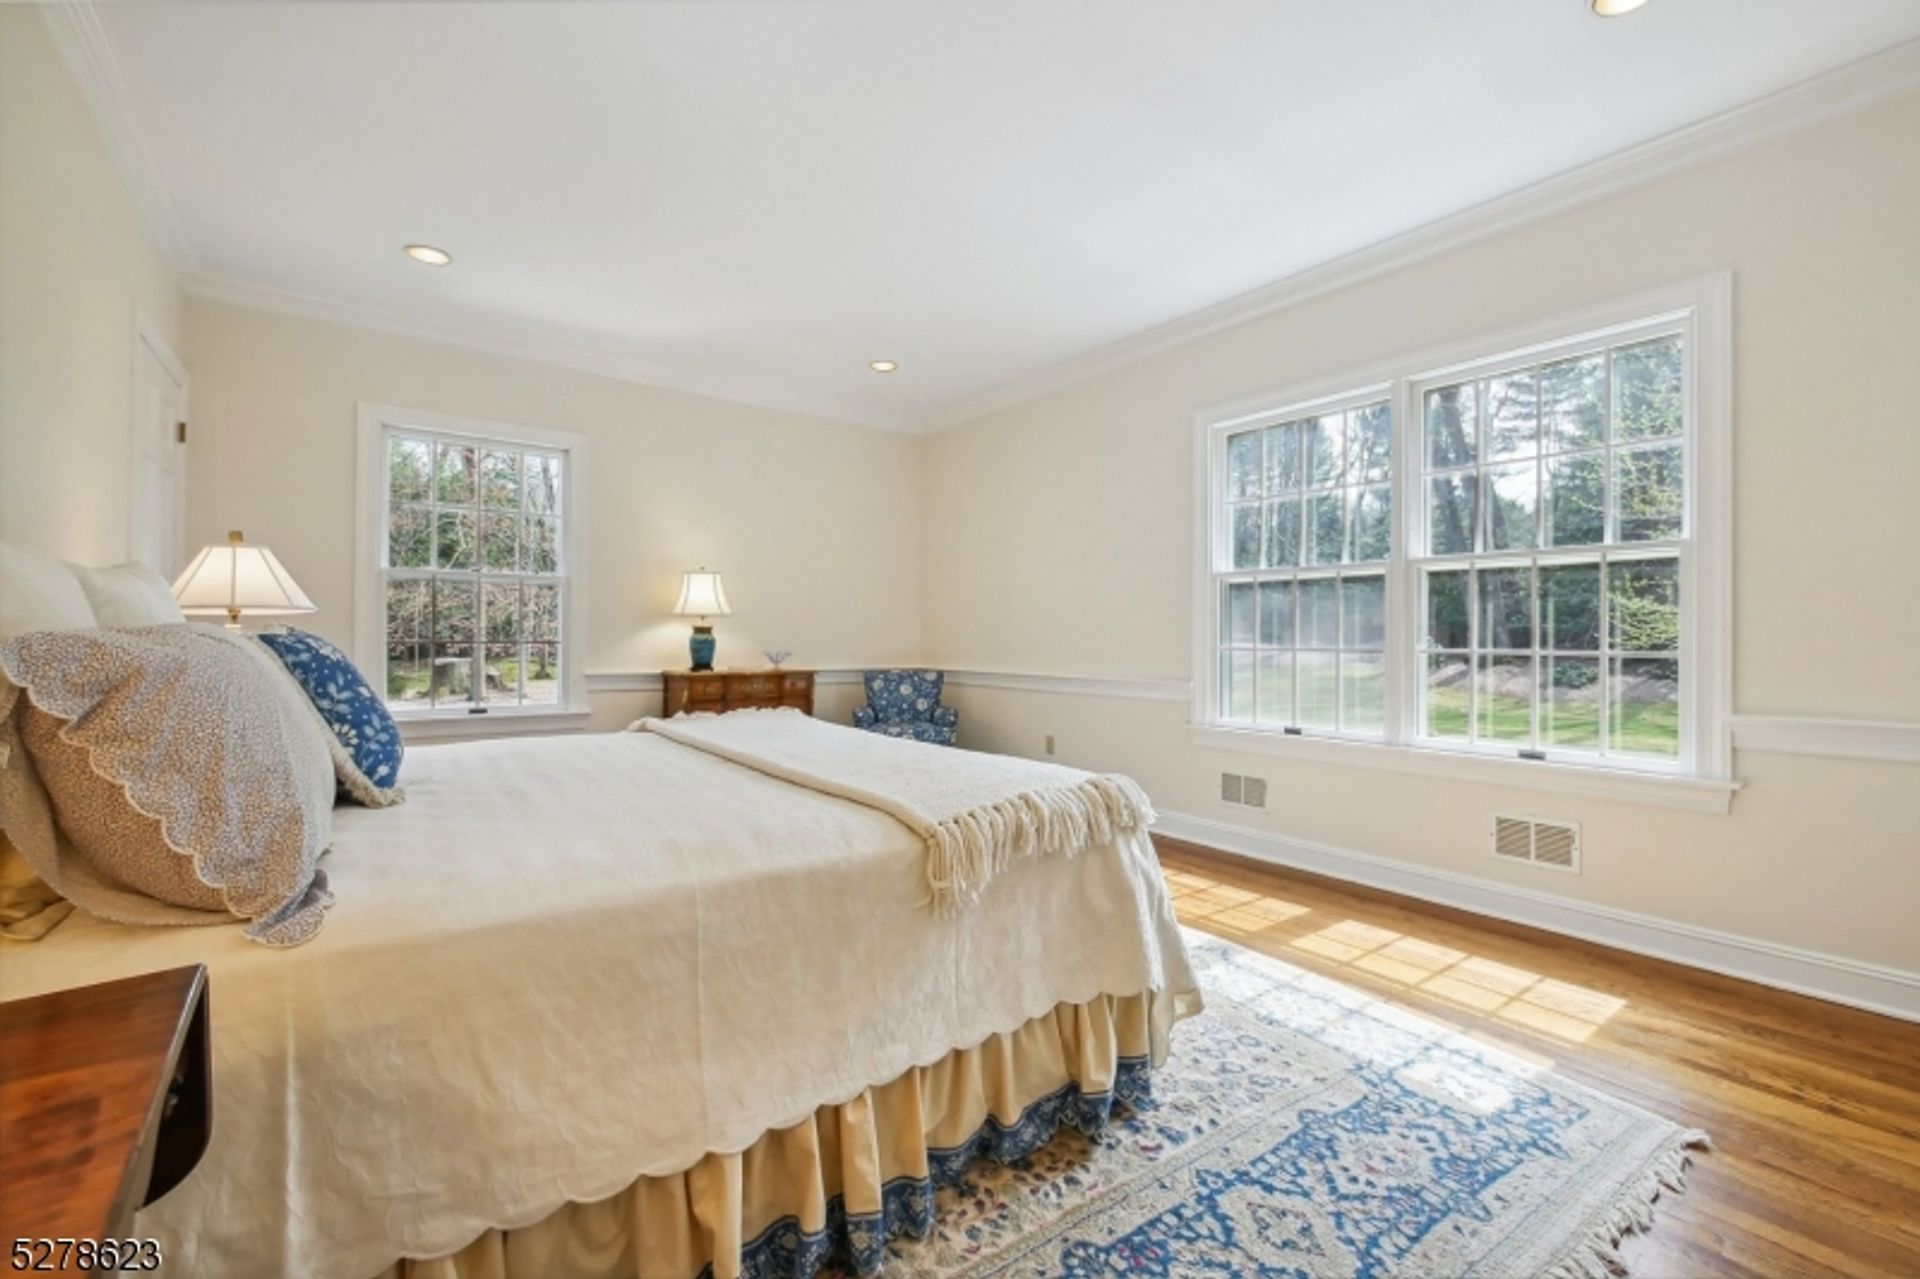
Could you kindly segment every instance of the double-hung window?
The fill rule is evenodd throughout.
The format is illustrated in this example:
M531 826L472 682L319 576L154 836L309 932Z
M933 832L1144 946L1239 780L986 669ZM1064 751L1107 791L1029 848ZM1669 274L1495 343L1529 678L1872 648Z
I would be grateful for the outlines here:
M1384 728L1386 562L1392 545L1391 405L1376 393L1366 393L1244 426L1225 438L1224 562L1217 577L1219 708L1225 719L1283 729L1313 728L1377 736Z
M1652 331L1578 344L1572 353L1473 376L1415 384L1422 422L1421 487L1425 505L1424 552L1414 565L1422 601L1419 735L1422 739L1625 761L1677 761L1681 756L1680 593L1686 509L1686 341L1680 327L1656 323Z
M582 581L581 495L584 446L577 436L363 405L361 429L362 586L357 631L363 664L395 713L404 716L501 714L510 717L580 709L579 634Z
M1201 415L1199 457L1205 492L1196 631L1196 724L1250 742L1260 735L1349 740L1417 752L1719 779L1727 772L1727 303L1724 277L1587 314L1310 390Z

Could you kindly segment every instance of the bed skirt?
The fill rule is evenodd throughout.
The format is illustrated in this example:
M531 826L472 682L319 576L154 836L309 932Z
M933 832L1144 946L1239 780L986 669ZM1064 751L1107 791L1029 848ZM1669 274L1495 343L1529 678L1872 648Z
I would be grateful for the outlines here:
M1093 1135L1105 1128L1114 1101L1137 1101L1148 1093L1150 1071L1163 1060L1175 1011L1171 995L1150 992L1067 1005L838 1104L823 1106L799 1126L768 1132L741 1153L711 1154L680 1174L639 1179L607 1200L564 1205L544 1219L520 1228L489 1230L451 1256L399 1260L376 1279L714 1279L808 1277L831 1255L866 1276L879 1273L887 1240L902 1234L924 1235L932 1225L934 1189L958 1181L973 1158L1016 1160L1046 1143L1063 1124Z

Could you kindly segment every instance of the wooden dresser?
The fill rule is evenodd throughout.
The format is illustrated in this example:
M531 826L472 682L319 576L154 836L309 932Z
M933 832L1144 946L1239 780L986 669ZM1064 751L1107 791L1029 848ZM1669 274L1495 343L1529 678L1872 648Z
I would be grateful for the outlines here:
M173 1188L195 1167L210 1137L212 1108L205 969L196 965L0 1004L0 1226L9 1251L16 1241L124 1239L131 1233L135 1211ZM79 1263L30 1267L81 1271L116 1267Z
M663 673L664 687L663 715L706 712L717 713L749 708L794 707L809 715L813 714L814 674L811 670L771 670L757 671L672 671Z

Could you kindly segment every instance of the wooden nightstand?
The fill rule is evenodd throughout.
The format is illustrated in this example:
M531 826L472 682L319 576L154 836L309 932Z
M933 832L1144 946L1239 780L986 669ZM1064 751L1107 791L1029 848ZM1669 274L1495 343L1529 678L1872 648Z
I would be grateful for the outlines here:
M131 1235L135 1211L168 1192L191 1172L204 1151L212 1129L206 969L197 965L0 1004L0 1208L0 1242L10 1249L15 1239L124 1239Z
M731 671L696 672L672 671L663 673L664 688L663 715L705 712L719 713L748 708L794 707L811 716L813 712L814 672L799 670L769 670L745 672Z

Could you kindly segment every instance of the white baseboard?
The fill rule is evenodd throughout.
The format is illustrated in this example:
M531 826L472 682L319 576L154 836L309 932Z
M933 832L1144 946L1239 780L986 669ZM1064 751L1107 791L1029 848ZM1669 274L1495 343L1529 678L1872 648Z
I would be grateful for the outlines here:
M1228 823L1162 810L1156 827L1157 833L1261 861L1344 880L1909 1021L1920 1022L1920 974L1581 901L1391 859L1277 835Z

